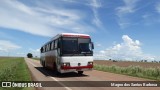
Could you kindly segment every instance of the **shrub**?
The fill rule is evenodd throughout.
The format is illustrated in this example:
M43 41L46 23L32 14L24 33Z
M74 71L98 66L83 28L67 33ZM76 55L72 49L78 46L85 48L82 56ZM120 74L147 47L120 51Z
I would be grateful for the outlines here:
M28 58L32 58L33 57L32 53L28 53L27 56Z

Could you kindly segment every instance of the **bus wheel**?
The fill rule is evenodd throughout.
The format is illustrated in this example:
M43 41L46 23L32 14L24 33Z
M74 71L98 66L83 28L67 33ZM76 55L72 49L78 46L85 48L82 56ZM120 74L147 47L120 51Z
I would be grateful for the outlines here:
M53 70L56 71L57 71L56 63L54 63L53 66Z
M62 74L58 71L56 63L54 63L54 70L56 75L59 76Z
M83 74L83 71L78 71L78 74Z
M45 63L45 61L43 61L43 66L42 64L43 68L46 68Z

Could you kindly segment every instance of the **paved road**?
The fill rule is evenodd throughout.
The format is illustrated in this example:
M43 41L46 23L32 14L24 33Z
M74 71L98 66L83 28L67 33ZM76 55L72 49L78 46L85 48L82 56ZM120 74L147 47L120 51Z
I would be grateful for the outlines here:
M79 75L75 72L71 73L67 73L60 76L60 77L56 75L55 74L53 71L45 69L43 69L39 62L39 61L26 58L25 59L25 60L32 75L33 80L36 81L57 81L59 84L60 85L64 87L48 87L36 88L39 90L160 90L160 87L68 87L62 82L59 81L148 81L145 79L143 79L129 76L116 74L105 72L95 70L91 71L85 71L83 75ZM88 86L89 83L85 82L81 84Z

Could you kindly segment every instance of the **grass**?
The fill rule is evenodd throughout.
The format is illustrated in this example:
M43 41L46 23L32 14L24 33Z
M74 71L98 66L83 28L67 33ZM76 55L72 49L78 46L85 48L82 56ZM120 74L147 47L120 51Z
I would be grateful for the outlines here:
M155 80L156 80L160 81L160 68L145 68L138 66L133 66L125 67L121 67L113 65L114 66L109 66L99 65L95 64L94 67L94 69L107 72L110 72L114 73L127 75L132 76L144 78Z
M24 58L0 58L0 81L31 81L31 77L28 69L26 64L24 60ZM34 88L0 88L0 90L31 90Z

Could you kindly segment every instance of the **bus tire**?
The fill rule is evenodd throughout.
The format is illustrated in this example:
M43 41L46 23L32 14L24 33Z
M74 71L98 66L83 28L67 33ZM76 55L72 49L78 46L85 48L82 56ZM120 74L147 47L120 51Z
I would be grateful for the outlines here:
M45 61L43 61L43 66L42 64L43 68L46 68L45 63Z
M56 63L54 63L53 66L53 70L56 71L57 70L56 65Z
M83 74L83 71L78 71L78 74Z
M56 75L59 76L62 74L58 71L56 63L54 63L54 67L55 65L54 70Z

